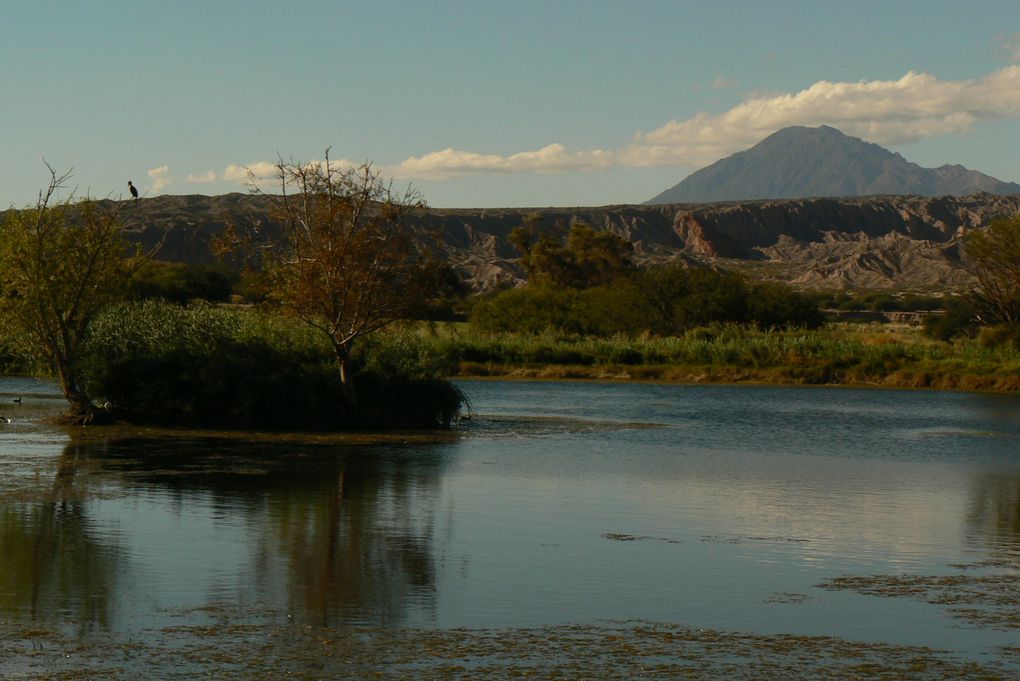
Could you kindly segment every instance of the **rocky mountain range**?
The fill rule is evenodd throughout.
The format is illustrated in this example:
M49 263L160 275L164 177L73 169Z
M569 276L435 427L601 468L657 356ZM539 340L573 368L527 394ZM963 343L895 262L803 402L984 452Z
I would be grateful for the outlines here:
M983 228L994 218L1020 216L1020 195L1004 196L982 193L964 197L885 196L881 197L747 201L728 203L665 205L627 205L590 208L428 209L420 215L421 223L439 237L444 255L476 291L523 283L523 275L506 235L530 215L539 215L541 228L563 236L576 221L611 231L632 241L639 264L705 264L734 268L804 287L942 291L967 287L973 282L958 242L970 230ZM170 231L160 258L194 263L212 261L210 242L230 222L260 221L267 225L268 201L263 197L240 194L216 196L163 196L118 205L123 218L139 227L134 238L151 245L165 229Z
M946 165L931 169L922 167L878 145L848 136L829 126L814 128L795 126L779 130L749 149L729 156L695 172L676 185L652 198L646 203L657 204L791 198L887 195L964 196L980 192L999 194L1020 194L1020 184L1003 181L959 165Z

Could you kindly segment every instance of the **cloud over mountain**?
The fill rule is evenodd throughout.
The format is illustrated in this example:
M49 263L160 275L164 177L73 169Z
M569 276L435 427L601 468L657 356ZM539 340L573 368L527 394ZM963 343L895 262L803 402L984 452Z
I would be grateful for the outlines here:
M486 154L450 149L410 158L392 169L394 175L436 180L466 174L502 172L554 172L603 169L613 166L700 165L752 145L778 129L795 125L808 126L829 125L876 143L890 145L902 144L938 135L968 132L977 121L1020 117L1020 65L1012 65L975 80L945 81L925 73L909 72L898 80L845 82L820 81L799 92L752 97L721 114L700 113L684 120L673 120L652 131L636 133L630 145L621 150L591 150L569 151L561 144L551 144L539 150L506 155Z
M899 145L939 135L968 133L977 122L1020 117L1020 65L1013 64L976 79L948 81L923 72L910 71L897 80L864 80L853 82L819 81L798 92L754 94L723 113L702 112L685 119L674 119L653 130L636 132L628 146L618 149L591 149L571 150L561 143L551 143L539 149L506 154L484 153L450 147L410 158L382 169L386 175L409 180L439 180L481 174L588 172L618 167L641 167L667 165L700 166L753 145L775 131L789 126L833 126L850 135L883 145ZM261 180L274 176L275 161L259 161L246 165L228 165L219 178L229 182L245 182L249 169ZM1004 48L1020 57L1015 34L1000 38ZM732 86L732 82L717 77L712 87Z

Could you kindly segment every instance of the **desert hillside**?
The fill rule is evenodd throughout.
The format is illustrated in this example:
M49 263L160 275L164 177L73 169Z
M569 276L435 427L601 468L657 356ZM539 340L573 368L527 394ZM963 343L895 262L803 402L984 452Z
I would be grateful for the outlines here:
M444 255L478 291L523 281L516 253L505 237L529 215L540 215L542 228L562 235L578 220L631 239L640 263L687 262L718 263L809 287L943 291L968 286L972 281L959 247L959 238L969 230L982 228L995 218L1020 215L1020 195L1002 196L983 193L965 197L897 196L754 201L702 204L629 205L584 208L426 209L418 219L441 238ZM163 196L117 205L127 222L140 226L135 238L150 245L167 228L171 232L160 255L161 259L204 263L213 259L209 242L230 222L258 221L270 225L266 198L237 193L218 196Z

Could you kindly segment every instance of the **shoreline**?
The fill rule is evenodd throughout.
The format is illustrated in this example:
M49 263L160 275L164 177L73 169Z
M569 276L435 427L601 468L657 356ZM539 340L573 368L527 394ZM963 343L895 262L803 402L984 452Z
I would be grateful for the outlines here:
M928 371L903 369L862 380L814 380L797 372L807 370L791 367L792 375L781 369L757 369L734 366L644 365L526 365L462 362L458 372L449 379L532 381L616 382L691 385L726 385L904 390L1014 394L1020 392L1020 375L934 374Z

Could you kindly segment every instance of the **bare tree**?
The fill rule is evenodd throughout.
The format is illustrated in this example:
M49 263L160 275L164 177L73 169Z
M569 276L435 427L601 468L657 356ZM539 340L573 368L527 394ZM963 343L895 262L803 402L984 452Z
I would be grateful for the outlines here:
M310 163L278 162L275 171L280 193L265 192L250 174L250 190L271 200L270 225L230 226L225 241L248 248L269 278L271 296L296 317L327 336L335 354L345 400L349 405L357 402L351 364L351 347L358 338L406 317L432 295L436 280L427 236L409 218L425 207L420 193L410 187L398 193L369 162L355 168L330 161L328 148L323 161Z
M7 332L23 335L37 354L53 367L70 407L68 416L81 423L93 422L97 412L84 387L82 372L82 351L90 324L103 309L123 296L132 266L125 259L129 249L124 227L114 207L102 207L91 199L76 201L72 198L57 201L55 195L71 177L71 171L59 174L48 164L50 183L40 192L34 207L9 211L0 226L0 321ZM132 261L139 264L145 260L144 256Z

